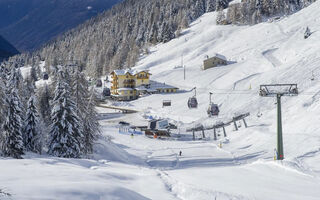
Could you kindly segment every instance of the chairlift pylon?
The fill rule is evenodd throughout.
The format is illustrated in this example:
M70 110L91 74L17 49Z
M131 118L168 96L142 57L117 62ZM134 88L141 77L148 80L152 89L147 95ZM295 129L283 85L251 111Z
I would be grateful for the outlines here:
M214 94L210 92L209 95L210 95L209 100L210 98L209 106L207 112L207 113L209 117L214 116L220 115L219 114L220 111L218 105L213 103L212 101L211 103L211 95Z
M198 102L196 96L196 87L195 87L190 91L194 90L195 92L194 96L189 98L188 101L188 105L189 109L193 108L197 108L198 106Z

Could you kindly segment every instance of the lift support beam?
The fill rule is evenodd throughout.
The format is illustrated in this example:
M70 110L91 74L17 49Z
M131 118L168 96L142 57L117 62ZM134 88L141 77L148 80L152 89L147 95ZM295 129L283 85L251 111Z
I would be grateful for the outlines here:
M283 160L284 158L283 140L282 123L281 102L281 97L284 96L296 96L298 95L298 91L297 84L272 84L270 85L260 85L260 90L259 95L263 97L276 97L277 101L277 160Z

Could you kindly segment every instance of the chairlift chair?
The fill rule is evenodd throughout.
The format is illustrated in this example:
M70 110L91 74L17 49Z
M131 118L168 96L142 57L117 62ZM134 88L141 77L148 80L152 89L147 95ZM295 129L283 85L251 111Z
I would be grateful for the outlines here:
M267 92L263 89L261 89L259 93L259 95L265 97L263 96L267 96Z
M290 90L290 93L294 94L298 94L298 88L294 88Z
M198 106L198 102L196 97L194 95L192 98L191 96L188 100L188 105L189 109L193 108L197 108Z
M219 114L220 111L218 105L213 103L210 103L209 107L208 108L207 113L209 117L214 116L220 115Z
M189 109L193 108L197 108L198 106L198 102L196 96L196 87L194 88L190 91L194 90L195 91L195 95L194 96L189 98L188 101L188 105Z
M211 97L212 93L211 92L209 93L210 97L210 101L209 106L207 112L207 113L209 117L214 116L220 115L219 114L220 111L218 105L213 103L212 101L211 103Z

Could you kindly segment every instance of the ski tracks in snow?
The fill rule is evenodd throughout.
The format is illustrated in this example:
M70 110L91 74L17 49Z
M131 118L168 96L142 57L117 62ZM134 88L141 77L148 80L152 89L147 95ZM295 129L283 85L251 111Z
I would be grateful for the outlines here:
M164 183L169 191L178 199L184 200L186 199L207 200L205 199L224 200L249 200L249 198L242 196L238 195L234 195L217 191L213 189L210 190L201 188L201 185L194 185L186 184L176 180L170 176L167 172L161 170L157 170L158 175L160 178Z
M262 55L274 66L272 67L278 67L278 66L282 65L281 61L276 58L273 54L273 52L274 52L279 48L272 48L274 49L269 49L263 52L262 51Z

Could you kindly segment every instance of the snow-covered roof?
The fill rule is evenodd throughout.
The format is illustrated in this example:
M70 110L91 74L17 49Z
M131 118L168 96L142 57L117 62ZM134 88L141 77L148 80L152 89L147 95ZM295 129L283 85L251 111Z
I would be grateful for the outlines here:
M146 91L148 89L146 87L141 85L141 86L134 88L138 91Z
M229 5L236 4L238 4L242 2L242 0L234 0L230 2L229 1Z
M130 88L120 88L116 90L120 91L132 91L134 89Z
M127 73L134 74L134 71L132 70L126 70L121 69L117 70L112 71L117 75L125 75Z
M214 58L215 57L220 59L228 61L227 60L227 58L223 55L216 53L214 53L213 56L212 56L206 59Z
M117 70L112 71L117 75L126 75L124 74L130 73L131 75L135 75L141 72L145 72L150 74L148 70L142 70L142 71L127 69L121 69Z

